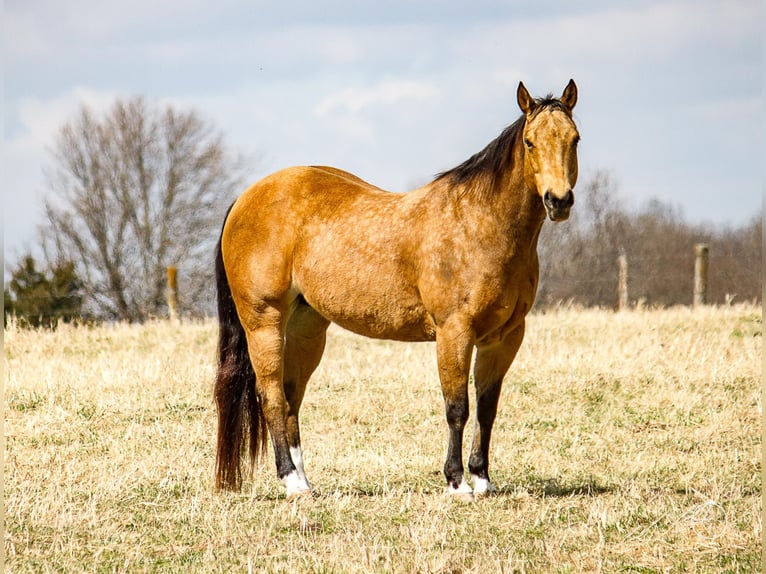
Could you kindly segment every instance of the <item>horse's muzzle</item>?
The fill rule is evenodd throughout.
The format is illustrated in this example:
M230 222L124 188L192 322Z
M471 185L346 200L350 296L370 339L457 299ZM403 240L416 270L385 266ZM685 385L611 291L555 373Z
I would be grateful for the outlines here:
M543 201L547 214L551 221L557 222L566 220L569 216L570 209L574 203L574 195L570 188L562 197L557 197L550 191L546 191L543 197Z

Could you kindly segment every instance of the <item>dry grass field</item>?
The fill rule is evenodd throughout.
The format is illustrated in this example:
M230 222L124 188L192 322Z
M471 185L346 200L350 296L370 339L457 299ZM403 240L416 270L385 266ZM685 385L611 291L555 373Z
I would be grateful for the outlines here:
M644 310L623 313L569 308L530 316L525 344L505 382L493 440L491 465L499 495L468 504L447 499L441 469L446 448L446 428L432 345L372 341L332 328L324 361L310 384L303 410L304 456L317 496L299 503L286 503L270 456L238 495L213 492L215 413L211 399L216 323L124 325L39 332L11 328L4 331L5 435L5 567L7 572L585 572L755 572L761 569L761 307L743 305L725 308Z

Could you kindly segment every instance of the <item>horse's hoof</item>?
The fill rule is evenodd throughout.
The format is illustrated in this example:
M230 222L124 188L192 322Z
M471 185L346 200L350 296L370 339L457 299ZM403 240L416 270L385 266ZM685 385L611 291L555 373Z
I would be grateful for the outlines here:
M293 471L283 479L286 490L287 501L291 501L298 498L309 497L313 494L310 486L305 478L300 476L297 471Z
M289 502L299 502L311 500L313 497L313 491L310 489L301 489L303 490L298 490L287 493L286 500Z
M449 495L450 499L457 502L466 503L471 503L475 501L474 494L470 492L466 493L451 492Z
M474 494L473 490L464 479L463 479L459 486L456 488L449 484L448 492L450 499L459 501L464 502L472 502L474 499Z
M493 497L497 495L497 491L493 489L492 490L482 491L475 491L474 493L474 497L478 499L485 498Z

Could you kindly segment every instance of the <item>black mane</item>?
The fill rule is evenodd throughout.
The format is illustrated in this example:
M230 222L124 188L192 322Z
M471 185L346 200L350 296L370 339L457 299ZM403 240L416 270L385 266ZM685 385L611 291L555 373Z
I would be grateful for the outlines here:
M513 168L513 150L516 143L521 137L527 119L522 115L484 148L456 167L435 175L435 181L444 180L449 182L451 188L465 186L460 194L472 192L481 195L486 195L492 191L505 171ZM543 98L537 99L533 117L545 109L564 109L563 104L556 98L549 94Z
M511 153L514 141L520 137L525 123L525 117L521 116L518 120L504 129L502 133L488 144L484 149L475 154L459 165L451 169L436 175L435 180L448 180L454 186L470 183L478 178L485 179L487 176L493 185L507 166L508 161L512 160Z

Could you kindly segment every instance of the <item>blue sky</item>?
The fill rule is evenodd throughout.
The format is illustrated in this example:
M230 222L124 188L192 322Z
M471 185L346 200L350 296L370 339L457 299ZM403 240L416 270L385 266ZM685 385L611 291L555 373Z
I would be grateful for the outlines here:
M194 109L221 129L229 145L254 158L252 181L276 169L297 164L328 164L346 169L381 187L397 191L412 189L477 152L520 114L514 96L521 79L534 95L560 94L570 77L578 83L580 98L574 114L583 137L580 149L581 182L598 169L610 170L622 199L635 208L654 197L677 206L688 221L731 226L747 222L761 210L764 171L762 102L763 8L758 0L582 1L475 0L468 2L397 0L391 2L195 0L102 0L4 0L2 41L4 82L2 178L6 265L34 246L46 190L43 173L57 129L84 103L103 111L117 98L140 94L154 102Z

